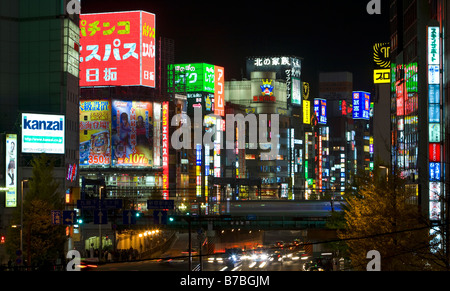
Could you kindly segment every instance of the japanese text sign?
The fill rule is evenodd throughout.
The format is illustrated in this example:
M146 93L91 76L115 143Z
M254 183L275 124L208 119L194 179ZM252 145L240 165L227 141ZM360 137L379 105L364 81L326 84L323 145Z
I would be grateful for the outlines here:
M133 11L131 12L123 12L92 14L81 14L80 19L80 41L81 45L80 60L80 87L103 86L142 86L155 87L155 50L156 40L155 35L156 15L141 11Z

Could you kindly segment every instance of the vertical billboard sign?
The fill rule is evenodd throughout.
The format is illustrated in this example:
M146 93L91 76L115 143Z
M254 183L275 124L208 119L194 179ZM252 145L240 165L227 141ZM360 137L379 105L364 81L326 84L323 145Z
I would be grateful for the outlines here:
M299 78L292 78L292 86L291 93L292 91L291 98L291 104L301 106L302 92L303 88L302 83Z
M441 218L441 172L442 152L443 148L441 143L442 141L440 132L441 126L441 109L440 92L441 88L440 65L440 28L436 26L431 26L427 28L427 41L428 83L429 88L428 91L428 108L429 116L428 120L429 126L429 180L430 184L429 201L429 218L433 221L439 221Z
M154 167L160 167L161 165L161 131L162 133L161 126L161 103L159 103L155 102L154 104L153 102L153 107L154 111L153 112L154 116L153 125L153 134L154 138L153 143L154 154L153 159L154 163Z
M306 124L311 124L311 116L310 101L308 100L304 100L303 103L303 123Z
M5 159L6 163L5 188L7 188L5 196L5 207L9 208L12 207L17 207L17 134L6 134L6 155Z
M225 87L225 82L224 69L223 67L215 66L215 83L214 110L214 114L220 116L225 116L225 105L224 107L225 99L224 89Z
M80 159L80 166L110 165L111 161L111 147L110 143L111 127L111 106L109 100L85 100L80 102L79 110L80 122L80 145L79 149Z
M155 87L156 40L155 35L156 15L141 11L132 11L130 12L123 12L88 14L80 14L80 42L81 46L80 61L80 87L107 86L142 86Z
M163 199L168 201L169 197L169 102L162 102L162 154L163 176Z
M126 101L112 100L111 127L112 166L137 167L153 167L153 121L152 123L153 104L149 102Z
M201 169L202 163L202 145L200 144L196 144L196 195L197 197L201 197L202 189L201 191L202 179Z

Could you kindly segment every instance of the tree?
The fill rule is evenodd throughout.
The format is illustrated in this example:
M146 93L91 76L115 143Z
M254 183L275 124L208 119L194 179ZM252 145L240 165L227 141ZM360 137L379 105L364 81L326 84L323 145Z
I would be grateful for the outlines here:
M411 198L416 196L414 188L408 186L398 173L382 175L377 166L370 176L357 176L355 186L346 196L347 207L345 211L345 229L338 232L339 238L346 241L352 266L356 270L365 270L368 262L367 253L372 250L380 251L381 256L381 271L387 271L439 269L432 259L433 238L430 234L430 228L427 221L421 214L418 205L411 203Z
M34 157L31 162L32 166L32 176L28 183L29 187L24 196L23 209L23 252L29 266L30 264L42 267L51 263L63 254L66 240L65 235L65 230L63 226L52 225L51 216L51 210L63 210L63 196L59 189L59 183L55 180L53 175L54 165L52 160L47 155L44 154ZM20 233L16 230L12 235L13 238L7 248L12 255L15 251L19 248ZM18 207L13 217L14 224L20 225L20 207Z

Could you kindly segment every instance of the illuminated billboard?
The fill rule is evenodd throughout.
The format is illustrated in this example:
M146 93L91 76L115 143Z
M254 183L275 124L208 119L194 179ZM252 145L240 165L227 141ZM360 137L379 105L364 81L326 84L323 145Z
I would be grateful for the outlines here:
M247 78L251 80L251 72L259 71L262 72L276 72L276 79L280 79L285 80L287 89L286 92L286 96L288 104L299 105L291 101L293 92L292 93L293 85L292 87L293 78L301 79L302 59L294 56L280 56L272 55L274 56L250 57L247 58L246 63Z
M303 87L301 82L300 79L296 78L292 78L292 88L291 92L292 92L291 100L291 104L301 106L302 94Z
M373 47L374 72L374 84L389 84L391 80L391 71L390 67L391 63L390 58L390 43L376 43Z
M169 197L169 102L163 102L162 105L162 154L163 176L163 199L168 201Z
M358 91L359 92L353 92L353 110L352 108L353 115L353 119L358 119L369 120L370 118L370 97L371 97L370 93Z
M224 91L225 85L225 81L224 68L222 67L215 66L215 93L214 100L215 98L214 110L214 114L220 116L225 116L225 95Z
M152 116L153 110L151 102L128 101L112 100L111 120L111 137L112 159L112 166L141 167L153 167L153 123Z
M154 88L156 83L155 62L156 42L155 33L156 15L142 11L132 11L128 12L121 12L90 14L80 14L80 87L109 86L146 86Z
M6 155L5 159L6 163L5 188L7 189L5 193L5 207L9 208L17 206L17 134L6 134Z
M22 153L37 153L60 154L65 154L65 115L54 115L38 114L22 113Z
M181 64L169 65L168 70L169 74L168 83L168 87L171 92L183 93L186 92L204 92L215 93L215 66L213 65L202 63L197 63L195 64Z
M441 130L443 127L441 117L441 100L440 92L441 88L440 69L441 62L440 57L441 50L440 43L440 28L436 26L429 26L427 29L427 52L428 74L428 113L429 135L429 179L430 183L429 208L429 218L434 221L441 220L441 180L443 167L441 163L443 160L443 155L444 147L442 143Z
M97 165L102 166L111 164L111 146L110 142L111 138L111 103L107 100L85 100L80 102L79 110L80 118L80 146L79 150L80 156L80 166L92 166Z
M323 125L327 124L327 101L324 99L314 99L314 111L315 113L319 124L323 124Z
M311 124L311 114L310 101L308 100L304 100L303 103L303 124Z

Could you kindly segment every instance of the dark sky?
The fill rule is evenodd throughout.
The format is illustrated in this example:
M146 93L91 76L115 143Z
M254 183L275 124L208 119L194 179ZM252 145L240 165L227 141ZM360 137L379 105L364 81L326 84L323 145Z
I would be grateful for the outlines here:
M372 45L377 42L389 42L389 0L381 0L382 7L381 15L369 15L366 10L369 0L259 1L186 1L174 0L170 1L134 0L82 0L82 13L108 12L115 11L142 10L156 14L157 24L157 37L161 36L175 39L175 59L176 63L195 62L204 62L225 67L227 81L232 78L241 79L241 70L245 74L245 57L250 56L283 55L293 55L303 58L303 81L309 82L314 86L318 80L319 72L348 71L353 72L354 90L373 91L372 77ZM313 93L318 89L313 87Z

